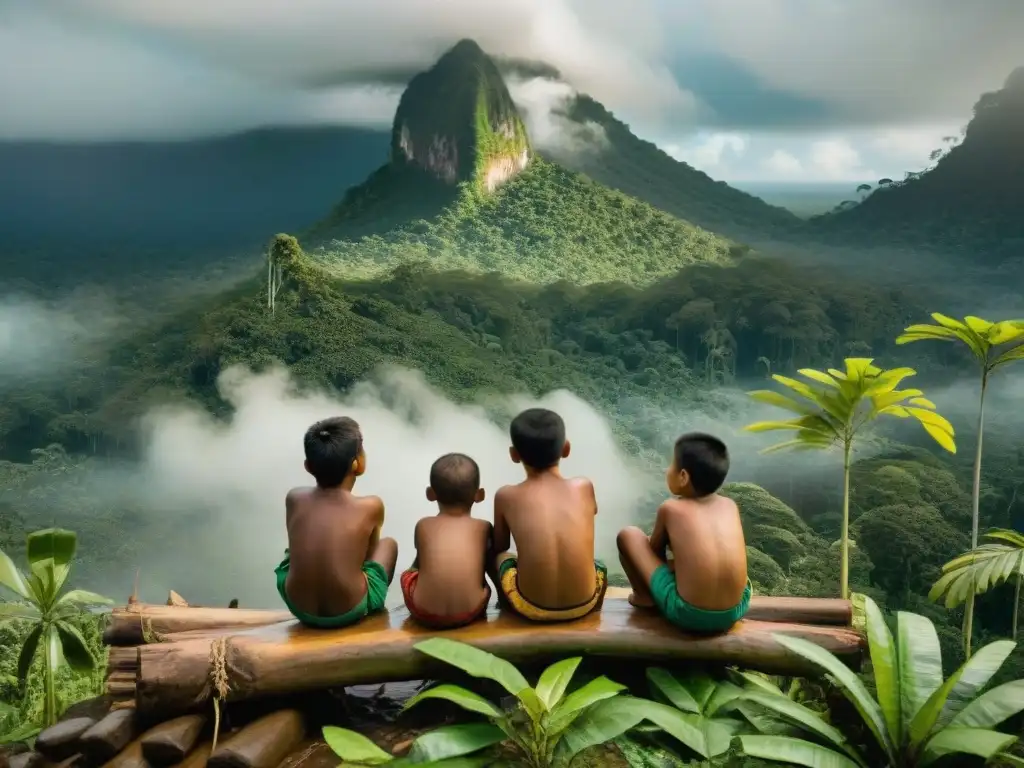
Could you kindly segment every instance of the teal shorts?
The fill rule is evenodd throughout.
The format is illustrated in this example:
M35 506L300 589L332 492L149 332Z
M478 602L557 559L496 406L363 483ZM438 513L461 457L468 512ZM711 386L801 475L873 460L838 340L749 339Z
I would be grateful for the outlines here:
M367 583L367 590L362 599L357 605L342 615L330 617L317 616L301 611L294 606L286 592L286 581L290 565L290 553L286 549L284 558L275 570L277 589L287 608L299 622L307 626L326 629L343 627L351 625L368 615L379 611L384 608L389 585L386 571L382 565L374 561L363 562L362 569Z
M677 591L675 573L666 565L661 565L652 575L650 589L654 601L662 615L672 624L684 630L701 633L715 633L727 630L748 612L752 592L751 584L748 580L740 602L731 609L711 611L695 607L683 600Z

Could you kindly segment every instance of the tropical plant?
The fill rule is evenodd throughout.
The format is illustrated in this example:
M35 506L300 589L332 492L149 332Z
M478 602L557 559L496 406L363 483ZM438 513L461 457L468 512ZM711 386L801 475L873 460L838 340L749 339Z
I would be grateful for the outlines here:
M574 756L588 747L611 741L641 722L653 702L619 695L625 687L602 676L565 695L581 657L556 662L541 673L536 687L531 687L521 673L509 662L466 644L443 638L432 638L415 645L416 649L476 677L495 681L516 699L513 709L506 710L470 690L451 684L441 684L423 691L405 703L406 709L428 699L443 699L487 718L489 722L445 726L415 739L407 756L395 759L361 735L343 728L325 727L323 736L334 752L348 763L371 765L386 763L393 765L422 764L453 766L502 765L541 768L567 764Z
M1011 320L994 323L969 315L962 321L934 312L932 316L936 324L919 324L908 326L896 340L897 345L923 340L959 341L968 347L978 363L981 374L976 451L973 474L971 540L970 545L973 552L978 546L981 466L982 462L985 400L989 377L996 369L1015 361L1024 360L1024 320ZM973 590L967 597L963 627L965 654L970 657L973 629L974 595ZM977 572L972 570L972 584Z
M917 614L900 612L897 616L897 632L895 642L879 607L868 597L865 604L872 673L877 697L872 697L861 678L829 652L803 639L776 634L776 639L788 649L818 666L851 702L873 738L876 749L867 755L853 745L844 733L808 707L778 696L746 692L745 699L804 731L813 740L781 735L742 735L737 738L743 753L749 756L817 768L913 768L930 765L949 754L968 754L988 759L1008 748L1018 738L992 729L1024 709L1024 680L1011 681L981 693L1016 646L1013 641L997 641L984 647L944 681L938 635L930 620Z
M945 607L952 609L973 596L995 587L1011 578L1016 582L1012 616L1012 637L1016 641L1021 584L1024 579L1024 534L1006 529L995 529L983 535L993 542L982 544L952 560L943 567L943 574L929 592L929 599L935 601L945 596Z
M867 424L882 415L916 419L944 449L956 453L953 425L935 411L935 405L917 389L896 390L899 382L916 373L912 368L879 369L870 358L846 358L844 371L830 369L826 372L813 369L802 369L797 372L811 381L815 386L777 374L772 377L802 399L800 400L772 390L759 390L748 393L752 399L799 414L796 418L780 421L763 421L746 426L747 431L791 430L796 432L795 438L767 448L765 453L785 449L827 449L837 446L843 449L844 482L841 533L841 560L840 589L843 599L849 596L849 521L851 453L855 439Z
M33 623L21 647L17 670L18 682L24 689L33 660L41 649L43 660L43 726L49 726L56 722L58 715L55 675L62 664L67 663L74 671L91 672L96 668L96 661L80 631L69 621L88 606L104 605L113 602L103 596L83 590L63 591L69 577L77 545L77 536L71 531L53 528L30 533L27 538L26 555L30 570L23 574L5 553L0 550L0 585L15 594L17 600L0 602L0 621L23 620Z
M645 673L654 698L645 709L645 717L652 725L638 725L637 732L662 731L680 742L705 760L727 753L734 737L741 732L753 732L753 726L741 717L737 717L737 706L742 700L743 688L727 680L718 680L703 674L678 677L661 668L648 668Z

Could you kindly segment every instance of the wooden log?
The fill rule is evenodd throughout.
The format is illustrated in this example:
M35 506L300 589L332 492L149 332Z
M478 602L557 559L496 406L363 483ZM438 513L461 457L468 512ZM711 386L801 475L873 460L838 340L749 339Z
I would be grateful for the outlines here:
M487 619L468 626L439 633L425 629L410 620L404 608L374 616L341 631L308 629L293 621L233 632L222 638L153 644L141 647L136 699L139 710L148 715L186 712L210 696L211 658L221 654L227 673L229 701L318 690L330 687L432 678L450 673L452 669L413 649L415 643L436 635L466 642L516 663L537 662L579 654L634 658L641 662L705 661L723 665L735 665L781 674L818 673L816 668L775 641L773 632L798 636L824 647L854 667L860 665L864 636L851 628L743 621L724 634L713 636L687 635L652 611L632 608L625 600L606 600L601 611L576 621L554 625L533 623L504 612L490 611Z
M202 744L187 755L183 761L177 764L173 768L206 768L207 763L212 749L212 740Z
M297 709L285 709L265 716L249 724L220 744L208 760L208 768L276 768L303 740L306 728L303 716Z
M143 754L148 762L156 766L168 766L181 762L196 745L207 720L204 715L187 715L166 722L154 727L143 736L141 740Z
M85 717L79 717L59 722L39 733L35 745L36 750L50 760L59 761L69 758L80 751L79 745L81 737L97 723L96 719Z
M139 604L114 610L104 634L104 642L111 646L144 645L143 626L162 642L175 642L193 638L184 633L193 632L211 636L223 634L224 630L263 626L289 621L293 618L289 612L252 609L237 609L185 607ZM838 599L754 596L746 619L759 621L834 626L850 626L853 612L851 601ZM610 588L606 600L626 598L629 589Z
M46 758L40 753L36 751L28 751L9 757L9 764L10 768L42 768L48 764Z
M136 713L134 709L120 709L112 711L85 732L80 738L81 750L94 762L104 762L110 760L129 744L137 734Z
M136 647L110 647L108 653L107 666L108 674L117 671L136 671L138 664L138 655Z
M102 768L150 768L149 764L143 755L141 739L135 739L116 755L107 762L103 764Z
M290 619L291 615L286 611L276 611L222 608L179 607L143 604L136 604L113 610L103 636L104 644L115 646L129 646L140 645L168 633L222 627L246 627L266 625Z

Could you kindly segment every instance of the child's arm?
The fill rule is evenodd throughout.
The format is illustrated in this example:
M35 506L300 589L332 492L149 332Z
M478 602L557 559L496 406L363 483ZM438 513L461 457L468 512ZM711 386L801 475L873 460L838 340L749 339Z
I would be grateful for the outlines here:
M494 553L502 553L508 551L511 547L511 533L504 516L505 498L503 487L495 494L494 505L494 512L493 535L492 544Z
M419 567L418 557L419 543L419 530L421 521L418 521L414 529L414 548L417 550L410 568L413 569L418 569Z
M378 497L369 497L369 501L373 504L373 512L375 524L370 535L367 548L367 559L371 558L380 540L381 529L384 521L385 511L383 501Z
M663 504L657 511L654 527L649 540L650 547L654 552L662 561L666 561L666 551L669 543L667 534L667 530L665 522L666 510Z

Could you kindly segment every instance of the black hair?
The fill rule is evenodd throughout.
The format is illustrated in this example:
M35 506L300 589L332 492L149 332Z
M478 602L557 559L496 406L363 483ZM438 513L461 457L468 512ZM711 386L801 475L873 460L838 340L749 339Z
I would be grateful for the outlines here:
M470 457L459 453L449 453L437 459L433 464L430 471L430 484L440 504L470 506L474 503L476 494L480 487L480 471L477 462Z
M534 469L545 469L559 464L566 439L566 431L564 422L558 414L550 410L541 408L532 408L524 411L514 418L510 426L510 434L512 445L518 453L523 464Z
M709 434L694 432L682 435L677 439L674 449L674 460L676 470L687 470L695 494L700 497L715 493L723 484L728 472L730 463L727 447L721 440Z
M304 438L304 448L308 469L320 487L330 488L339 486L351 472L353 463L362 451L362 435L359 426L353 419L346 417L332 417L313 424L306 432Z

